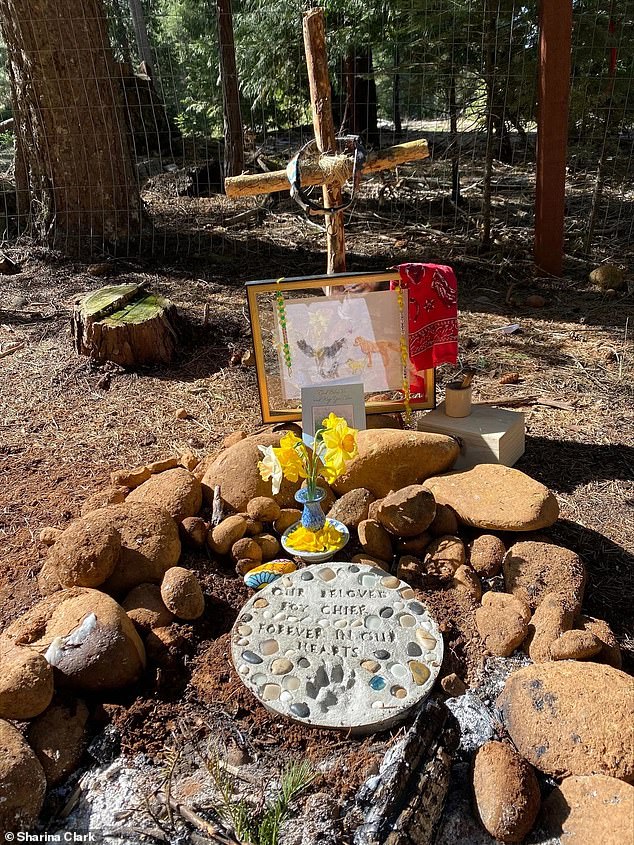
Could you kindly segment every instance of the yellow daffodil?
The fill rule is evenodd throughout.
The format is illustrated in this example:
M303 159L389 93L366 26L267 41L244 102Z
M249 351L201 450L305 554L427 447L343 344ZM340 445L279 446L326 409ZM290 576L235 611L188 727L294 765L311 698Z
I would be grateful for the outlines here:
M316 532L311 531L300 525L292 532L287 536L287 542L294 550L306 552L324 552L336 550L341 546L342 534L331 524L327 522L322 529Z
M283 470L273 447L271 446L259 446L258 448L264 457L258 464L258 469L263 480L267 481L271 478L272 490L273 496L279 492L283 476Z
M297 482L299 478L306 478L308 474L302 455L306 456L306 447L302 440L293 433L289 432L280 439L280 448L273 449L282 468L284 477L291 482Z
M349 427L344 418L336 418L332 413L324 422L324 429L322 437L326 450L322 458L325 465L334 469L339 476L344 473L346 463L358 454L356 440L357 430Z

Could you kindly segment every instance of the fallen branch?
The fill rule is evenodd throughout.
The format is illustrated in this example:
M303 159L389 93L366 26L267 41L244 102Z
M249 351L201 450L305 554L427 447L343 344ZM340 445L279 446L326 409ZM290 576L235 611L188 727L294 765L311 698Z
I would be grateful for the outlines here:
M0 359L7 357L12 354L22 349L26 346L26 342L24 341L11 346L5 350L0 351Z

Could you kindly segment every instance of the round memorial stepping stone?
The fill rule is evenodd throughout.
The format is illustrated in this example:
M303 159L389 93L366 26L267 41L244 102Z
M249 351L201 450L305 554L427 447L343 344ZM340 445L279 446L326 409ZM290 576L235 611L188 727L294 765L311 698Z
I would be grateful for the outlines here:
M443 639L437 625L406 583L378 568L329 562L284 575L249 600L236 620L232 633L232 659L242 681L267 709L313 726L367 733L384 729L404 719L409 711L430 693L443 660Z

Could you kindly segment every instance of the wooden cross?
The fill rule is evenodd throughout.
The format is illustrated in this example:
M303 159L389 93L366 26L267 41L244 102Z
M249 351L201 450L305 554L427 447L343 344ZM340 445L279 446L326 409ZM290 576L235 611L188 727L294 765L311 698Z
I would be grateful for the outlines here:
M302 186L322 185L324 209L334 208L342 204L342 189L340 179L334 180L332 172L346 173L349 179L353 171L353 158L347 154L336 156L337 142L332 112L331 89L329 78L326 48L324 14L322 8L313 8L303 16L303 34L310 88L311 105L316 145L320 154L326 154L337 157L339 167L320 167L319 162L302 166L301 177ZM369 155L362 171L364 175L394 168L403 163L424 159L430 156L426 140L417 140L384 149ZM288 189L289 183L285 170L259 174L228 177L225 181L225 192L228 197L250 196ZM327 249L327 274L346 272L344 217L343 210L325 214Z

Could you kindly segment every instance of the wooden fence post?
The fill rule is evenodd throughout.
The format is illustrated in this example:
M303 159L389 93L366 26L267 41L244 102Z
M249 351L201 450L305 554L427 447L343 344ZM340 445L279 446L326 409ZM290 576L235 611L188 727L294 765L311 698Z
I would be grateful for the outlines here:
M540 0L540 23L538 81L538 118L534 256L538 269L553 275L561 275L563 268L564 240L565 186L567 151L569 96L570 86L572 26L572 0Z

